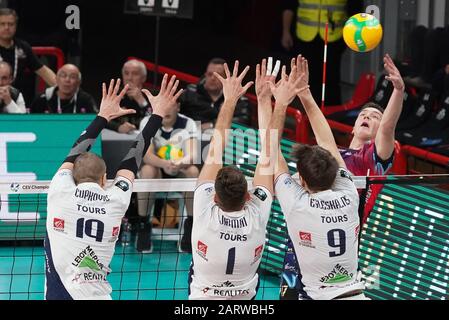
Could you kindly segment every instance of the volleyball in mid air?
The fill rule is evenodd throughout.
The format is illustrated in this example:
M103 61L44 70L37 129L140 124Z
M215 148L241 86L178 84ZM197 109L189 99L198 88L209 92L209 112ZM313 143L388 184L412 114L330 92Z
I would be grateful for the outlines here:
M383 30L381 25L379 21L375 16L365 13L360 13L349 18L345 24L343 31L343 36L344 40L348 46L353 50L357 52L368 52L376 48L381 41L383 34Z
M170 160L178 160L182 158L183 156L183 150L177 147L172 144L167 144L163 146L158 149L157 154L161 159Z

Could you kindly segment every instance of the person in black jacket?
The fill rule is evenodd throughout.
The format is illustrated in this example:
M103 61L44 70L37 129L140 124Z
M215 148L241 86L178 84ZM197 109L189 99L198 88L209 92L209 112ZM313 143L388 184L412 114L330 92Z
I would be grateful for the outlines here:
M31 109L32 113L97 113L98 111L96 103L92 96L80 88L81 80L81 74L78 68L72 64L66 64L58 70L56 77L56 86L47 88L33 103Z
M188 86L179 99L181 111L179 112L196 121L201 121L201 128L203 131L207 129L213 128L219 112L224 100L222 85L214 75L214 71L224 77L224 66L225 60L220 58L213 58L208 64L205 74L197 84L193 84ZM238 100L234 116L233 122L238 122L246 125L250 125L251 112L249 102L246 97L242 97Z
M30 70L35 73L45 81L47 85L54 86L55 84L55 73L40 61L33 52L31 46L26 42L16 37L18 18L17 14L14 9L4 8L0 8L0 61L5 61L10 64L12 71L12 84L24 94L27 103L31 102L34 95L34 87L30 87L30 82L26 76L26 69Z

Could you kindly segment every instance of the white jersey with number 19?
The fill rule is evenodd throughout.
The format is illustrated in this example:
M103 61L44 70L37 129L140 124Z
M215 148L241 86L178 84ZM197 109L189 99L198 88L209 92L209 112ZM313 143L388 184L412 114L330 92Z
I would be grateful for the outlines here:
M197 187L194 193L194 220L192 232L192 252L193 264L191 268L189 299L228 299L249 300L255 296L258 283L258 276L257 272L263 252L266 235L265 231L271 209L272 195L266 188L259 186L249 192L251 198L246 203L241 211L233 212L226 212L220 209L214 200L215 191L213 183L205 183Z
M75 185L71 170L64 169L58 171L51 181L48 197L47 212L47 235L44 243L46 258L46 276L45 299L110 299L111 287L106 278L110 272L109 265L115 250L115 246L120 230L121 220L128 207L132 190L132 184L127 178L117 177L112 186L104 189L95 183L82 183Z
M287 174L280 175L276 181L275 186L276 196L279 201L286 220L289 235L293 243L299 266L300 295L299 299L309 299L326 300L335 298L351 292L357 292L364 289L364 284L359 280L358 267L358 246L359 218L358 214L359 196L348 170L339 168L334 184L330 190L311 194L308 192Z

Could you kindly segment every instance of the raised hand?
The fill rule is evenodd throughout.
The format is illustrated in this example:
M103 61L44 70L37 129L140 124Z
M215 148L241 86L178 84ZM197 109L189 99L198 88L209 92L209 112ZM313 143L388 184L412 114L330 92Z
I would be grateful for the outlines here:
M235 102L237 102L240 97L244 95L249 88L253 85L253 81L249 82L244 86L242 86L242 81L245 76L250 68L251 67L247 66L246 67L239 76L238 73L239 61L237 60L234 65L232 76L227 64L225 62L224 66L226 78L224 78L220 75L214 71L214 76L222 83L223 87L223 93L225 100Z
M102 98L98 115L104 118L109 121L122 116L135 113L136 111L132 109L124 109L120 107L120 102L130 86L126 85L118 95L117 95L121 82L119 78L116 82L111 78L110 84L108 90L106 90L106 85L104 82L102 85Z
M303 79L305 75L298 72L296 64L293 64L290 74L291 75L287 75L285 66L282 67L281 79L275 84L269 83L271 91L276 100L276 103L285 106L289 105L294 99L296 95L300 95L302 91L308 89L308 85L305 84ZM300 85L303 84L303 86Z
M267 60L263 59L260 65L257 63L256 69L256 73L255 86L257 98L261 101L266 100L271 100L272 94L268 83L270 82L274 84L278 73L280 68L280 62L281 61L277 60L274 68L272 71L272 59L271 56L268 60L268 69L267 66Z
M401 75L390 56L387 53L384 58L384 67L387 74L386 79L392 83L395 89L399 90L403 90L405 89L405 85Z
M176 76L173 75L168 82L168 74L165 74L162 81L160 90L157 96L152 95L151 92L146 89L141 90L147 97L150 102L153 109L153 114L159 115L164 118L168 114L169 114L172 108L177 102L177 100L182 93L183 89L176 91L179 84L179 80L176 80Z

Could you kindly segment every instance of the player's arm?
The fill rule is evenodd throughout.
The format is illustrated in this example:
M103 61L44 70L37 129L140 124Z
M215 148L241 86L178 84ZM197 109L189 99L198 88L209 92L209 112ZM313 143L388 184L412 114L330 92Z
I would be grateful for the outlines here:
M275 181L279 175L289 172L286 162L280 150L280 139L281 141L286 115L286 111L288 106L299 93L308 90L308 84L303 80L304 75L298 72L295 59L292 59L291 64L291 70L290 75L286 75L286 67L282 66L282 73L281 78L276 85L270 83L270 88L275 98L275 107L269 126L269 131L277 134L276 139L269 139L270 147L269 145L270 150L275 150L272 155L273 161L277 161L277 164L275 168Z
M153 108L153 112L147 123L134 142L129 151L122 161L116 176L122 176L133 182L141 165L143 158L149 148L152 139L161 126L163 117L166 116L170 108L176 101L183 91L181 88L178 92L176 92L179 82L174 75L171 78L168 82L168 75L165 74L162 81L161 88L157 96L153 96L148 90L144 89L142 91L147 97Z
M269 190L273 195L273 173L271 157L271 145L267 140L267 134L269 134L269 126L272 116L272 95L269 83L274 83L280 67L280 62L278 59L273 69L273 60L270 56L267 66L267 60L263 59L260 65L257 63L256 70L256 76L255 83L258 107L258 117L259 131L261 146L260 154L253 181L253 186L262 186ZM272 147L276 147L274 143Z
M248 65L239 76L238 74L238 70L239 62L236 60L232 76L226 63L224 66L226 76L225 78L214 72L215 77L221 82L223 86L224 102L217 118L216 124L206 160L198 178L197 186L207 181L214 181L218 172L222 167L222 156L226 145L228 132L231 126L231 123L237 102L240 97L244 95L253 82L249 82L244 86L242 86L242 81L249 69Z
M334 138L333 134L327 121L323 114L316 103L309 89L303 91L298 95L303 105L308 117L315 136L317 141L317 144L331 153L337 161L339 166L346 169L346 165L340 154ZM304 83L308 83L309 73L307 60L299 56L296 62L297 66L298 72L304 75L303 79Z
M392 82L394 89L386 109L382 117L377 134L375 139L375 143L377 154L382 160L386 160L390 158L394 152L395 136L395 129L401 113L403 105L404 91L405 87L404 82L399 71L394 64L390 56L387 54L384 58L384 67L388 75L386 79Z
M85 130L77 140L70 151L59 170L66 169L72 170L74 161L81 153L89 151L91 147L102 130L110 120L135 112L134 110L124 109L120 108L120 102L128 89L128 85L127 84L119 94L117 94L120 86L120 79L118 79L116 83L111 79L108 90L106 92L106 84L102 83L102 90L103 94L99 112L97 116Z

